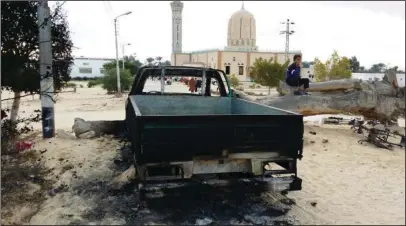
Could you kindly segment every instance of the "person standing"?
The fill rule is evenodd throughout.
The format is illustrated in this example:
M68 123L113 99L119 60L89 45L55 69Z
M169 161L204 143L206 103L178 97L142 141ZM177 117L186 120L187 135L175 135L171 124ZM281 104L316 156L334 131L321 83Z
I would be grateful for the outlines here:
M196 88L196 81L192 76L192 80L191 78L188 83L189 87L189 91L192 93L194 93Z

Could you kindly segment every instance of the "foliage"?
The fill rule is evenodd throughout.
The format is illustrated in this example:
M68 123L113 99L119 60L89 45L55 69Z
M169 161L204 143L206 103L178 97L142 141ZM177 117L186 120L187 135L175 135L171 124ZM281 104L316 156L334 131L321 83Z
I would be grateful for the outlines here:
M106 72L102 79L102 88L107 90L108 93L112 93L117 92L117 75L115 67L114 69L111 69ZM127 91L131 88L132 78L131 73L127 70L121 70L120 73L120 82L122 91Z
M230 76L228 76L228 79L230 83L230 86L235 88L239 86L239 79L233 74Z
M130 75L135 75L138 71L142 64L140 61L134 59L133 62L130 57L127 58L129 59L128 61L124 61L124 68L130 72ZM112 69L116 69L116 62L115 60L111 62L109 62L104 64L103 67L105 71L108 71ZM119 60L119 65L121 71L122 69L122 60Z
M88 77L84 76L82 77L75 77L70 80L73 81L86 81L97 80L101 78L99 77Z
M160 64L166 66L171 66L171 62L167 60L163 62Z
M40 110L35 110L33 115L31 113L30 117L23 119L19 119L15 122L13 122L9 119L5 118L1 120L1 147L2 153L6 153L12 151L14 151L15 147L14 145L16 140L17 139L18 139L20 135L29 133L29 132L33 131L33 126L30 124L33 122L37 122L41 121ZM5 110L2 110L2 114L6 112ZM19 124L21 125L17 127L18 123Z
M369 70L367 71L370 73L384 73L386 68L386 65L383 63L379 63L377 64L373 64Z
M100 78L96 80L92 80L88 82L87 87L90 88L91 88L98 85L102 84L103 80L104 79Z
M349 59L350 63L351 72L356 73L354 72L359 72L360 70L360 63L357 59L356 56L354 56Z
M148 65L153 65L154 59L155 58L149 57L146 59Z
M1 77L2 89L9 89L15 92L21 91L35 93L40 93L39 56L39 39L38 16L37 10L38 6L38 2L34 1L1 1L1 25L2 29L1 42ZM56 91L60 90L65 82L70 81L70 66L73 61L71 54L72 44L66 16L59 7L52 13L51 22L52 56L53 60L52 69L52 74Z
M76 88L77 86L77 84L69 82L65 84L65 87L70 88Z
M253 65L250 70L250 76L256 84L257 83L264 86L268 87L268 93L270 92L270 88L272 87L276 87L280 84L279 83L280 80L284 80L285 74L286 71L289 64L289 61L287 61L283 64L278 63L277 61L272 58L268 60L261 58L257 58L259 59L256 59Z
M352 73L351 71L351 67L350 60L346 57L340 57L337 52L338 51L334 51L329 60L326 61L326 63L321 62L317 57L314 61L314 67L315 79L318 81L323 81L343 79L347 78L351 78Z

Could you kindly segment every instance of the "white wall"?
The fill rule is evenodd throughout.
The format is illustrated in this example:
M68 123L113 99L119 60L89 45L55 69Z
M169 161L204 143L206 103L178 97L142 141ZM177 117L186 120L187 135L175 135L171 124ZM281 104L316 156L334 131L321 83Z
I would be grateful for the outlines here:
M352 78L357 79L359 79L373 81L377 79L378 80L382 80L383 76L384 78L384 73L352 73ZM405 87L405 74L396 74L397 80L398 83L400 87Z
M78 58L74 58L74 62L72 66L71 67L71 75L70 73L71 78L80 77L86 77L91 78L96 77L100 77L104 75L103 72L103 64L113 61L114 59L93 58L89 58L79 57ZM79 69L80 68L86 68L91 69L91 73L81 73Z

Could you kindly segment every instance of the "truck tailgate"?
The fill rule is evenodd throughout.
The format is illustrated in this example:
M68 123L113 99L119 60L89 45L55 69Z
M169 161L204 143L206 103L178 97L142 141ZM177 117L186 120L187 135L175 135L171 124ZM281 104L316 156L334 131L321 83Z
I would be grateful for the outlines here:
M135 111L126 113L128 118L135 114L129 125L137 135L134 138L140 149L136 160L142 162L188 161L197 156L221 156L225 149L230 153L267 152L277 152L281 156L296 158L302 152L303 140L303 116L274 108L234 98L204 97L189 97L142 96L137 96L131 102ZM182 114L179 112L187 112Z

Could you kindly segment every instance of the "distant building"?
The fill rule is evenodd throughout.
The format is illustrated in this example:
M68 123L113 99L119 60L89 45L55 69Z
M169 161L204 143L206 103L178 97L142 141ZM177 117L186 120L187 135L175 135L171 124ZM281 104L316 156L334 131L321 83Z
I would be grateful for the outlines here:
M187 52L182 51L182 17L183 3L179 1L174 1L171 3L172 13L172 48L171 63L176 66L197 65L201 67L211 68L223 70L228 75L234 75L242 82L250 82L250 68L259 57L267 60L271 58L282 64L287 61L284 51L260 51L256 45L256 22L253 14L246 10L243 4L240 10L234 13L228 21L227 40L227 46L223 49L216 49ZM301 51L290 51L286 57L293 63L293 57L296 53L302 55Z
M106 63L114 61L114 59L110 58L98 58L78 57L74 57L74 62L71 68L71 75L70 73L71 78L82 77L94 78L95 77L100 77L104 75L104 70L103 65Z

